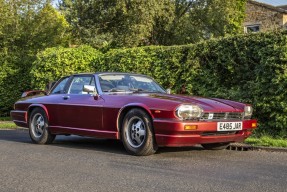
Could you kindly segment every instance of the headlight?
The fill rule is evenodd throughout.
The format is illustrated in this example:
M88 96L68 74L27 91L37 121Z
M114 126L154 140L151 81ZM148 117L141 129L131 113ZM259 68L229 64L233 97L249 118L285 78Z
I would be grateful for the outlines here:
M246 119L250 119L252 115L253 111L253 108L250 106L245 106L244 111L244 118Z
M179 106L176 111L176 116L182 120L195 119L200 118L202 115L203 111L199 106L195 105L189 105L186 104Z

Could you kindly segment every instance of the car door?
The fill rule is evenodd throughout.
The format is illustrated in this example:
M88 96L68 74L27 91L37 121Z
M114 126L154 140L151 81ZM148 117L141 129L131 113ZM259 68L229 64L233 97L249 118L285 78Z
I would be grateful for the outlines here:
M59 80L48 94L48 95L46 98L45 103L41 103L47 108L49 120L49 126L51 130L56 129L62 125L62 117L61 119L62 112L61 114L62 107L65 103L64 99L62 98L66 97L67 93L67 90L71 77L70 76L64 77Z
M102 129L102 108L104 100L100 97L94 97L92 93L84 92L83 89L84 85L90 85L95 86L95 79L94 75L74 75L70 80L69 87L67 87L67 93L62 96L62 101L58 108L59 118L58 116L60 126L65 128L83 130L83 131L100 130Z

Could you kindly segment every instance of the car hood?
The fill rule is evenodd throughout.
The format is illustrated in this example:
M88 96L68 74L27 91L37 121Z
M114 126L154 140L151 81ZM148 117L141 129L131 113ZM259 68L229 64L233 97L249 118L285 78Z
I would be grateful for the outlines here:
M181 95L163 94L148 94L147 96L154 99L158 100L158 104L161 101L168 101L176 105L176 107L181 104L195 104L201 107L204 111L209 112L207 111L218 112L226 112L239 111L243 111L244 109L245 104L232 101L214 98L207 98L192 96Z

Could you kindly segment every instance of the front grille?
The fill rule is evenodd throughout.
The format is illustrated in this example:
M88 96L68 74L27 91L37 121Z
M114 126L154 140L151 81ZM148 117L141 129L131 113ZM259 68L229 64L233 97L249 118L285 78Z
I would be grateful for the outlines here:
M216 120L242 120L243 118L243 113L237 112L227 112L223 113L204 113L200 120L211 120L209 121Z
M203 136L212 136L227 135L233 135L238 134L238 131L224 131L222 132L204 132L200 135Z

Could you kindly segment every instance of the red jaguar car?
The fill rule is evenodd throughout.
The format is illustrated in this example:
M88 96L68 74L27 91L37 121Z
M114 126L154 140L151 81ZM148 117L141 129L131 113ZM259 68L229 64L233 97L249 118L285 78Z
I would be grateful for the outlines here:
M209 99L200 97L168 94L164 89L151 78L144 75L125 73L106 73L77 74L61 78L45 95L26 97L15 103L14 110L11 111L11 117L18 126L27 127L32 141L39 144L51 144L57 135L75 135L116 139L121 140L128 153L135 155L149 155L155 153L160 146L189 146L200 144L207 149L224 149L232 142L241 142L248 137L257 126L257 121L251 119L253 108L249 105L233 101L213 98Z

